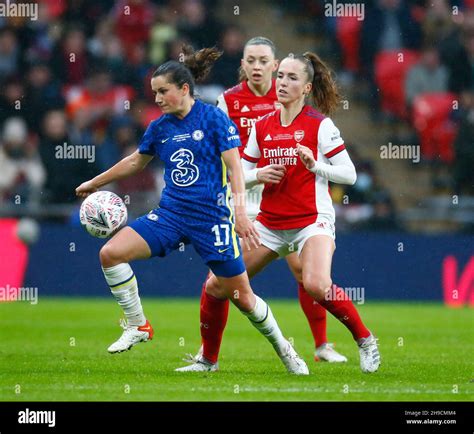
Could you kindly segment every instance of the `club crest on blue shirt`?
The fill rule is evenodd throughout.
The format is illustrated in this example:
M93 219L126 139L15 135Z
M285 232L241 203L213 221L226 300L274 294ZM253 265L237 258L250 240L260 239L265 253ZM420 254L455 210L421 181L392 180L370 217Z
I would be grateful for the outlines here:
M199 141L203 139L204 138L204 134L202 130L196 130L192 133L192 137L195 141Z
M157 216L159 215L157 215L152 212L150 212L147 216L148 219L153 221L157 221L159 217Z

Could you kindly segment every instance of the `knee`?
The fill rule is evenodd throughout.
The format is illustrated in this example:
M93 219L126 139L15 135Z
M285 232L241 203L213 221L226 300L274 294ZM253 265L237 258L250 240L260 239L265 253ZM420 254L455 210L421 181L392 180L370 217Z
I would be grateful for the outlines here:
M225 293L222 288L220 288L219 282L215 276L212 276L207 280L205 288L206 293L216 298L221 299L226 299L227 297Z
M244 283L240 282L234 282L234 284L220 284L219 280L214 275L207 280L205 290L207 294L219 299L228 299L240 310L244 312L249 312L253 310L255 306L255 297L250 287Z
M206 287L206 292L211 295L217 298L224 299L229 299L240 311L248 313L254 309L255 305L255 298L253 292L247 288L234 289L228 288L222 288L219 283L215 277L208 280Z
M311 274L303 276L303 282L305 289L316 301L320 301L325 299L326 292L329 291L332 285L332 280L329 276L323 275L316 273Z
M256 299L255 301L255 296L251 293L241 293L237 291L236 290L234 294L233 295L232 301L241 312L247 313L251 312L255 307Z
M105 268L114 266L120 263L125 262L122 257L118 254L117 250L111 244L107 243L101 249L99 254L101 265Z

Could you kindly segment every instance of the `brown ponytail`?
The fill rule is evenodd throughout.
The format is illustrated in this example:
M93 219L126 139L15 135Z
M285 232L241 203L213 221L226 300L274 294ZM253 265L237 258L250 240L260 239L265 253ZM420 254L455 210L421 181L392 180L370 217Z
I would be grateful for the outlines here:
M195 52L192 47L187 44L182 47L184 58L179 62L174 60L168 61L158 67L154 72L152 77L166 75L169 81L180 88L185 84L188 84L190 91L190 96L194 98L194 92L195 82L202 82L207 76L216 60L223 54L215 48L205 48Z
M204 48L196 52L190 45L183 45L182 50L184 57L184 65L191 71L196 83L200 83L206 78L217 59L219 59L223 53L215 47L209 48Z
M336 82L333 77L331 69L321 60L319 56L311 52L306 52L301 56L295 56L295 58L301 61L306 65L305 70L308 75L308 79L312 84L312 100L316 108L329 117L335 112L341 101L341 96Z

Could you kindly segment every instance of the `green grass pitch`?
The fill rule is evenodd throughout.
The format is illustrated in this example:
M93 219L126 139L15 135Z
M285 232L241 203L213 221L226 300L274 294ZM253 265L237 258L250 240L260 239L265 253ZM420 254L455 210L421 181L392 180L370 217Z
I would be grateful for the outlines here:
M380 370L374 374L361 374L357 348L349 332L328 313L328 337L349 360L346 364L314 363L313 346L309 328L296 300L268 300L285 335L294 339L295 347L308 363L311 374L305 378L288 375L270 346L238 311L232 306L221 350L220 371L213 373L176 373L173 369L184 365L181 359L187 352L194 353L199 346L199 303L197 299L142 299L145 311L156 331L153 341L138 345L128 352L111 356L105 349L122 333L118 323L120 311L114 300L105 298L52 298L43 297L36 306L26 302L0 303L0 401L11 401L275 401L472 401L474 397L473 363L474 345L472 308L450 309L434 303L369 303L359 307L362 317L379 338L382 363Z

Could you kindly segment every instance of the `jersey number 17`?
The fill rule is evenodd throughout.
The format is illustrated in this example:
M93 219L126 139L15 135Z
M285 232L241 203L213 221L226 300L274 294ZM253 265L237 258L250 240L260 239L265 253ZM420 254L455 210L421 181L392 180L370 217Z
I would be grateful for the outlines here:
M217 224L213 226L211 230L214 232L216 239L214 243L215 246L219 246L228 245L230 241L230 231L229 224L223 224L217 225ZM224 243L222 240L221 233L222 229L224 229L225 239Z

